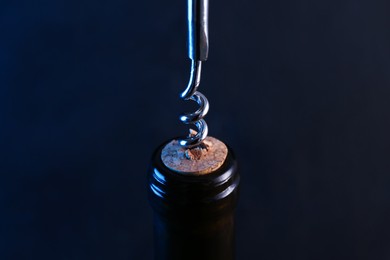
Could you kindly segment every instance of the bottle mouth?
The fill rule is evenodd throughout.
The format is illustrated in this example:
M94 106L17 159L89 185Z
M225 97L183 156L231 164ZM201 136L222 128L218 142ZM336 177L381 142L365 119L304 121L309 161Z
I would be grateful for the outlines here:
M166 167L161 159L161 152L165 144L157 149L152 158L152 165L148 175L148 190L150 202L153 208L165 212L173 210L187 212L198 212L204 210L218 211L235 206L237 196L240 177L237 171L237 164L233 154L230 148L228 148L228 153L225 161L222 166L215 171L205 175L195 176L181 174L173 171Z

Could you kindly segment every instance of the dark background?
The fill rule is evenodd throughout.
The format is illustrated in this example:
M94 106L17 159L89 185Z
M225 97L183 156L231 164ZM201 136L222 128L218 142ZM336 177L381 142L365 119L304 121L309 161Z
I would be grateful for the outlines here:
M146 173L153 150L162 142L187 131L179 122L178 115L188 107L178 97L188 81L189 63L186 47L186 1L170 1L4 1L0 3L0 228L0 259L60 259L152 259L152 212L146 199ZM390 259L390 5L388 1L353 0L347 1L274 0L270 1L229 1L210 1L210 58L204 66L201 90L209 99L212 108L206 118L212 135L228 143L238 155L242 177L241 197L237 213L237 259L297 259L304 260L327 259Z

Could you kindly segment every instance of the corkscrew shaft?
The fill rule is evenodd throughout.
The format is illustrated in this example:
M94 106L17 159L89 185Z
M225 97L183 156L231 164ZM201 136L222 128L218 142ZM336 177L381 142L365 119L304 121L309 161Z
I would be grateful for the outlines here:
M180 145L187 148L192 148L200 145L207 136L208 132L208 126L203 118L207 113L209 109L209 103L206 97L201 93L197 91L200 83L201 77L202 61L206 61L208 57L209 44L208 37L208 0L188 0L188 49L189 57L192 61L191 68L190 79L186 89L181 94L181 99L194 101L199 105L199 109L195 112L181 115L180 119L183 123L194 125L198 130L195 135L189 135L185 138L179 140Z
M209 46L208 33L208 0L188 0L188 45L189 57L191 60L206 61L208 57Z

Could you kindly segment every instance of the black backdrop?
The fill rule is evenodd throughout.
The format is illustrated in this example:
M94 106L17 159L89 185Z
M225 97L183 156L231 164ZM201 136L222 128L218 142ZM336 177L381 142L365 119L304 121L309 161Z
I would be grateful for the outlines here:
M178 121L178 114L187 108L178 96L188 81L189 69L186 47L186 1L80 1L0 1L0 171L0 259L152 259L152 219L146 196L146 172L153 149L162 142L187 130ZM355 0L347 1L307 1L303 0L233 1L210 1L210 58L204 66L201 89L211 101L211 108L207 118L211 134L228 143L238 155L242 177L241 197L237 213L237 254L240 259L390 259L390 84L390 5L388 1Z

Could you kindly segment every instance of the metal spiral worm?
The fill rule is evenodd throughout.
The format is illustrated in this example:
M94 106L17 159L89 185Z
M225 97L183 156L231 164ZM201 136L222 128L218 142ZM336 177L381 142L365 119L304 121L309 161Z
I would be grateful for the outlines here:
M184 114L179 117L181 121L186 124L193 124L197 129L197 133L192 136L190 135L186 138L179 140L180 145L187 148L191 148L199 145L207 137L208 131L208 126L203 118L207 113L209 109L209 103L206 97L201 93L197 89L200 83L201 67L202 61L193 61L192 64L190 80L188 85L185 91L181 94L181 98L185 100L191 100L196 102L200 106L198 110L192 113Z
M185 100L190 100L194 101L199 105L199 109L195 112L181 115L180 120L184 123L193 125L197 128L197 132L194 136L190 134L186 137L179 140L180 145L186 148L198 147L207 136L208 132L208 126L203 118L207 113L209 109L209 103L206 97L197 90L200 83L201 75L202 61L206 61L208 57L208 0L188 0L188 50L189 58L192 60L190 78L187 88L181 93L181 98Z

